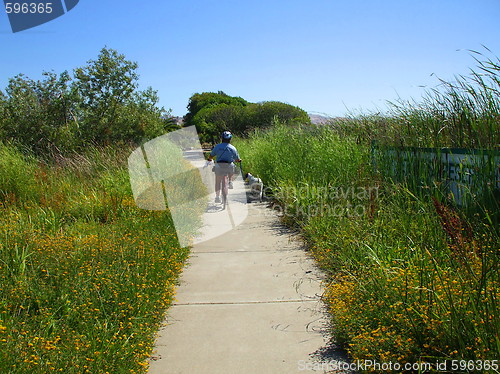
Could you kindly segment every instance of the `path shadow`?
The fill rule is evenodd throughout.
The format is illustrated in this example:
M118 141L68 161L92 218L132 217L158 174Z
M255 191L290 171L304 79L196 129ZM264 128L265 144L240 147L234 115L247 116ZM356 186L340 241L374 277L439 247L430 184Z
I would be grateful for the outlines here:
M312 361L317 363L328 369L324 372L331 374L357 374L358 372L351 369L352 361L347 352L342 346L335 341L329 315L323 300L321 300L322 308L321 312L325 318L324 323L317 331L321 333L327 343L325 345L309 355Z
M325 372L333 374L357 374L357 371L350 370L350 366L352 363L349 357L347 352L343 348L339 346L334 342L330 341L327 345L314 352L310 354L311 359L316 362L323 367L329 370Z
M280 236L291 236L292 238L297 236L298 235L298 231L297 231L285 226L281 221L277 221L279 222L273 222L273 223L269 225L271 230L277 235Z
M220 204L213 203L209 203L206 210L204 211L207 213L216 213L220 212L224 210L222 205Z

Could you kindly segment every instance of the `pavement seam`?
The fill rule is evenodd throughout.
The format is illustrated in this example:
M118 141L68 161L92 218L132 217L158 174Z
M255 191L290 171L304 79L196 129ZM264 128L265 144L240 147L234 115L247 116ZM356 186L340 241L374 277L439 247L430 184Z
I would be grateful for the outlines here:
M239 253L237 254L244 253L278 253L289 252L293 252L296 250L291 249L289 250L281 250L277 251L273 250L263 250L243 251L192 251L190 252L194 255L199 254L232 254Z
M174 306L192 306L215 305L238 305L261 304L268 304L291 303L315 302L321 302L321 299L311 299L309 300L282 300L260 301L252 301L230 302L203 302L181 303L177 303L171 304Z

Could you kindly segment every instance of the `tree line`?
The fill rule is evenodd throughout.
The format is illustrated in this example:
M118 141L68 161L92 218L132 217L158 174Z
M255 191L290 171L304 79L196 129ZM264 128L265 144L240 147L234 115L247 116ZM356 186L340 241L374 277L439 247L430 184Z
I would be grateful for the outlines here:
M102 145L120 142L140 142L145 139L153 138L171 129L176 127L168 111L160 107L157 92L150 87L144 90L138 90L137 63L127 60L124 55L105 47L100 52L97 59L88 61L86 65L75 69L71 75L67 70L59 74L52 72L44 72L41 80L33 80L21 73L10 79L4 93L0 89L0 139L7 140L26 147L39 154L54 151L77 151L89 144Z
M138 89L138 64L129 60L115 50L105 47L99 53L97 59L88 61L84 66L76 68L70 74L67 70L59 74L54 72L43 72L42 79L34 80L21 73L10 79L5 90L0 90L0 141L8 141L30 149L37 154L46 154L55 151L61 153L78 151L90 144L103 145L121 143L142 143L179 127L170 112L159 106L158 92L149 87L143 91ZM274 101L251 103L240 97L232 97L221 91L197 93L191 96L187 107L188 111L184 118L184 126L195 125L203 142L215 142L222 131L228 130L239 136L245 136L254 129L270 127L277 121L288 124L299 123L310 123L309 115L301 109L285 103Z
M212 92L197 93L191 96L187 107L188 112L184 118L184 122L186 126L195 125L202 141L213 143L217 141L221 132L227 130L239 136L246 136L253 130L259 128L268 128L277 122L288 124L310 124L310 119L307 113L300 108L286 103L275 101L266 101L258 103L251 103L240 97L229 96L222 91L216 93Z

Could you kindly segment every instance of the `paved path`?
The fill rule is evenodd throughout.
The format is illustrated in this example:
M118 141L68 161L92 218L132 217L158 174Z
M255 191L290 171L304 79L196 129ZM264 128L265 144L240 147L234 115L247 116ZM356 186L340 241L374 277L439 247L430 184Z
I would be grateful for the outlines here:
M205 229L192 249L190 259L182 275L176 302L168 311L164 327L160 331L150 364L149 374L219 374L236 373L240 374L324 372L323 366L319 369L318 354L327 347L329 339L326 316L320 297L322 293L321 274L314 266L314 262L301 247L300 243L279 222L278 217L261 203L246 204L242 201L230 201L230 211L238 217L228 217L228 212L219 211L216 205L210 206L205 216ZM242 184L235 183L235 190L231 190L231 196L237 196ZM243 215L247 215L240 226L232 227ZM213 237L213 232L229 231L220 236Z

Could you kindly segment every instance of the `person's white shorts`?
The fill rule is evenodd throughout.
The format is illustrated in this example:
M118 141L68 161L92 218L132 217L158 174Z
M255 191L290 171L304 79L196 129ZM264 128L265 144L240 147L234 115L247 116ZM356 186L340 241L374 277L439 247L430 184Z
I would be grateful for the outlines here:
M213 170L217 176L221 176L227 174L234 174L235 172L235 167L234 163L216 163Z

